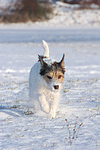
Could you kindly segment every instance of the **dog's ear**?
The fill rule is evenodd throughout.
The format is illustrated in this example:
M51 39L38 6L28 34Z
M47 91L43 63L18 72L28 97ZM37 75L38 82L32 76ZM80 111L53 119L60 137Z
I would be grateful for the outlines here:
M63 68L64 68L64 60L65 54L63 54L63 56L60 62L59 61L59 65Z
M41 65L42 68L47 65L43 60L43 56L38 55L38 59L40 60L37 61L40 61Z

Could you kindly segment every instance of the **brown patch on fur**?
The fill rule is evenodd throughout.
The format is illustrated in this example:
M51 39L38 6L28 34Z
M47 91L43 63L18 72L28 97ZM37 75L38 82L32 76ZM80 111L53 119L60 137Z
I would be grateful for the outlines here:
M39 58L38 63L40 61L41 63L41 60L45 59L43 58L47 58L47 57L42 55L38 55L38 60Z
M61 67L64 69L64 60L65 54L63 54L63 56L60 62Z
M43 77L45 81L49 84L49 82L51 82L53 80L57 80L61 83L62 83L64 78L64 74L60 71L51 71L46 74L45 75L44 77Z

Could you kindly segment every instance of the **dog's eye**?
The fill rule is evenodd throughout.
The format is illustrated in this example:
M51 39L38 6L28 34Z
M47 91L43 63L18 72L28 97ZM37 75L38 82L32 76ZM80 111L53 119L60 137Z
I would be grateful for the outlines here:
M47 78L51 80L53 78L51 76L47 76Z
M58 78L59 79L63 76L59 75Z

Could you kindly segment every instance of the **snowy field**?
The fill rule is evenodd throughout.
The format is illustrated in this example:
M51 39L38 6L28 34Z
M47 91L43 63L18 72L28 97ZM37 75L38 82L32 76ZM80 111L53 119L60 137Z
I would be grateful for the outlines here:
M0 24L0 150L100 150L100 10L93 10L86 11L88 10L77 11L73 14L70 10L65 11L66 5L58 7L58 5L54 12L58 14L50 20L46 22L38 22L34 23L29 22L25 24ZM42 112L34 113L34 110L30 107L29 103L28 90L28 84L29 72L34 63L37 62L38 54L43 54L42 41L43 39L48 42L50 49L50 56L55 59L59 61L64 52L66 56L65 61L65 65L66 71L65 78L63 84L63 89L61 93L61 97L55 120L47 117L47 115Z
M9 150L45 150L49 149L60 150L64 149L67 150L99 150L100 148L100 28L84 28L86 29L78 28L70 28L61 30L55 29L27 30L23 30L15 29L17 30L6 29L0 30L1 35L0 42L0 150ZM37 60L37 54L42 54L43 50L41 41L42 39L46 40L50 47L50 56L55 59L60 60L64 52L66 56L65 60L66 72L65 79L63 85L62 95L55 119L49 119L46 115L41 112L35 114L33 109L28 109L29 100L28 95L28 83L29 71L32 66ZM32 115L31 110L33 113Z

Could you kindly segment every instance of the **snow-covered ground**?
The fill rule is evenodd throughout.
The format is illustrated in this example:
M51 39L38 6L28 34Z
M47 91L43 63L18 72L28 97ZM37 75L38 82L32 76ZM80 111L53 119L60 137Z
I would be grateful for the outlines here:
M99 25L100 21L100 11L98 10L93 17L92 10L89 11L94 20L96 20L94 24L87 22L84 27L84 22L86 21L85 17L77 27L70 27L77 25L74 23L70 24L70 21L66 21L63 19L65 16L64 5L63 10L61 6L55 10L56 12L59 8L61 13L49 21L40 23L39 22L33 23L29 22L26 24L0 24L0 150L59 150L100 150L100 29ZM63 88L59 106L57 112L56 118L54 119L47 118L46 114L42 112L35 113L29 106L28 87L28 82L29 72L32 66L37 60L37 55L43 53L42 42L41 44L42 38L48 42L50 49L50 56L55 59L60 60L64 52L66 56L65 61L66 75L63 84ZM84 11L82 9L81 13L84 17ZM68 23L68 27L66 27L66 22ZM87 14L86 18L90 19ZM99 14L97 19L96 14ZM65 14L68 15L69 12ZM61 17L63 20L61 21Z
M89 150L100 150L100 35L100 28L93 29L93 33L90 29L75 29L70 28L67 30L60 30L56 29L27 30L0 30L1 34L0 45L0 150L9 150L7 149L16 150L45 150L49 149L62 150L62 149L69 150ZM50 48L50 53L51 57L58 59L57 60L61 59L63 52L66 56L65 62L66 70L66 74L65 79L63 85L62 95L59 106L57 111L57 115L55 119L49 119L46 115L41 112L34 114L28 112L28 106L29 102L28 93L28 81L29 71L32 66L37 60L37 54L42 54L43 50L41 41L43 37L48 41ZM34 40L31 38L33 33Z

